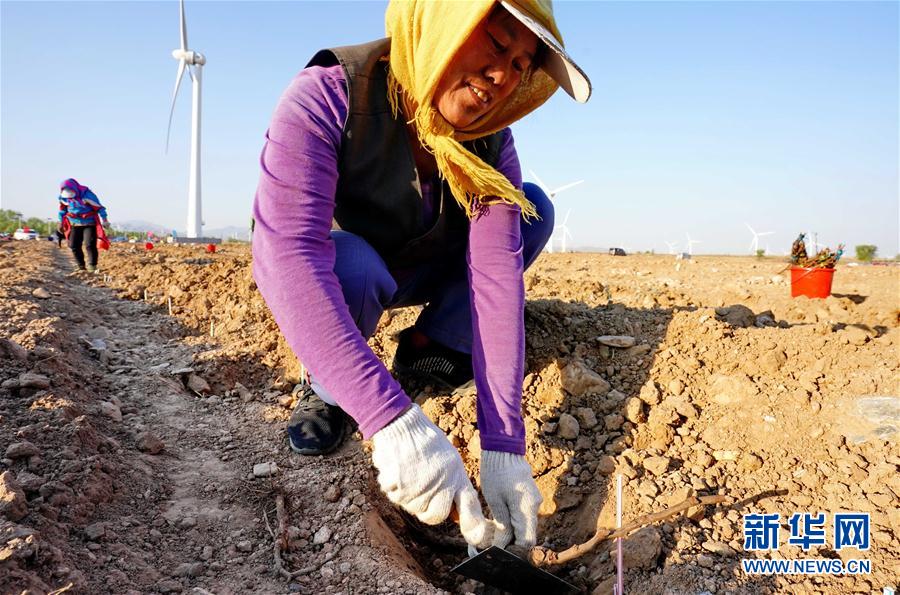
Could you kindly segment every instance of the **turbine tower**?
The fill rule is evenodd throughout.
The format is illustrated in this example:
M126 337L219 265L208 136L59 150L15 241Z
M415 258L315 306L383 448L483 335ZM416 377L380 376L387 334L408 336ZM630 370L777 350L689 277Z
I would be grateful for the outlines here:
M692 256L692 248L693 244L699 243L703 243L700 241L691 239L689 233L686 233L687 245L687 254L691 256Z
M187 71L192 81L192 114L190 168L188 201L187 238L197 238L202 236L201 179L200 157L201 143L201 91L202 69L206 62L205 55L188 49L184 4L184 0L180 0L180 35L181 47L172 51L172 57L179 61L167 130L166 151L168 151L169 140L176 99L185 71Z
M571 209L569 209L562 223L555 226L553 236L557 235L557 231L560 234L561 250L564 254L567 250L567 239L573 240L568 228L567 223L571 214ZM551 235L551 245L553 240Z
M747 223L745 223L746 226L750 231L753 235L753 239L750 246L750 253L755 254L759 248L759 238L763 236L771 235L775 232L770 231L764 232L757 232Z

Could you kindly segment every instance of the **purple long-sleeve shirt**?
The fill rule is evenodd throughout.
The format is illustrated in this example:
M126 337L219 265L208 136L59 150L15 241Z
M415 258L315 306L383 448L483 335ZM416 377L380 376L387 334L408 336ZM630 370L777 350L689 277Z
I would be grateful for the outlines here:
M258 287L291 349L344 410L356 420L367 439L403 412L411 400L370 348L351 317L335 272L335 249L330 233L335 202L341 134L348 112L348 97L344 72L340 66L312 67L301 71L281 97L273 115L261 157L262 171L254 204L253 271ZM524 359L524 294L522 244L519 207L495 204L470 223L467 256L473 324L473 366L479 402L479 428L482 449L524 454L524 426L520 410ZM521 172L511 133L506 130L497 168L517 187L522 188Z

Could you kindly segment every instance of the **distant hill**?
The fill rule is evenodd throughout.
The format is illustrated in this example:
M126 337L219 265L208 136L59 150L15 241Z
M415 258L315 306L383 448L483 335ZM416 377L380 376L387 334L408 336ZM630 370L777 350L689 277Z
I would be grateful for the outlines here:
M140 232L144 233L151 232L160 236L166 236L172 233L172 229L158 224L141 220L130 220L128 221L113 221L114 227L125 231ZM249 227L231 226L227 226L222 228L208 228L203 230L204 237L217 237L223 239L227 239L234 238L242 240L248 240ZM183 230L176 230L177 236L185 236L186 232Z
M152 232L157 235L163 235L171 233L171 229L165 227L157 224L141 220L118 221L114 220L112 222L114 227L125 231L142 232Z

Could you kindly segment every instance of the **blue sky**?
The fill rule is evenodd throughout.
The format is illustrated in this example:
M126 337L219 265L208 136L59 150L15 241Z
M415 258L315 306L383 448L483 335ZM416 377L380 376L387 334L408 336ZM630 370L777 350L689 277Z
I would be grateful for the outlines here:
M555 12L568 49L592 79L595 94L587 105L574 104L563 92L513 127L524 172L534 169L550 187L585 178L586 182L556 197L559 219L571 208L569 224L575 245L666 251L666 240L684 243L686 232L702 242L693 249L699 253L746 253L752 238L744 224L776 233L761 240L774 254L786 251L798 231L813 230L827 243L875 243L885 257L900 252L898 193L898 55L898 2L588 2L556 1ZM142 219L181 229L185 228L190 122L190 86L187 80L178 99L169 154L164 154L165 132L177 64L170 54L178 43L178 2L2 2L0 6L0 157L0 202L29 216L53 216L58 181L71 176L92 187L107 205L113 221ZM282 90L317 49L372 40L383 35L384 2L231 2L187 0L189 46L207 55L203 92L203 199L206 228L247 224L258 175L258 157L269 118Z

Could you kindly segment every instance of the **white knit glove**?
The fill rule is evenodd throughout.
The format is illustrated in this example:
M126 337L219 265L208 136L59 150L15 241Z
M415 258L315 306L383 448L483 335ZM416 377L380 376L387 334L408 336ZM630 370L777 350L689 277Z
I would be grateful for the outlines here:
M439 524L447 518L454 503L458 511L460 529L468 544L485 548L489 544L491 533L482 512L478 496L467 475L460 454L450 443L443 432L414 404L407 411L373 435L373 463L377 469L379 486L390 500L428 525Z
M543 499L532 475L532 469L524 456L511 453L485 450L482 454L481 463L481 482L482 492L490 508L495 523L493 545L505 548L515 536L515 545L531 547L537 543L537 514Z

